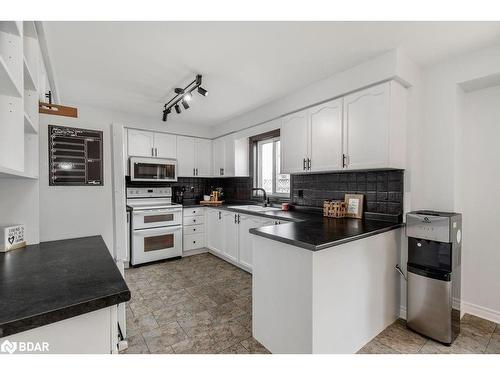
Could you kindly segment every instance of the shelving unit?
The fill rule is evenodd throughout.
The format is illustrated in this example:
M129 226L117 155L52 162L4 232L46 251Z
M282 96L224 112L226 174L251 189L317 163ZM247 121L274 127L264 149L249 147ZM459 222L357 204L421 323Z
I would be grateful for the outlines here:
M33 21L0 21L0 124L2 128L2 133L0 139L0 178L11 178L38 179L39 173L39 143L38 132L39 124L38 103L39 99L44 93L39 92L39 88L47 89L46 81L40 84L39 79L45 76L45 69L41 55L35 24Z
M4 59L2 55L0 55L0 95L22 97L21 92L17 84Z
M0 21L0 31L18 36L22 35L21 34L20 25L20 21Z

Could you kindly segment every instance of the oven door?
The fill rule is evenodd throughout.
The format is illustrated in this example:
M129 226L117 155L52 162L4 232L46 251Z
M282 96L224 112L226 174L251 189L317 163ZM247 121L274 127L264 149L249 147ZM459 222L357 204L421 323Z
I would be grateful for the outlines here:
M177 208L156 209L146 210L133 210L133 216L132 225L134 230L140 229L160 227L164 226L181 225L182 223L182 207Z
M182 226L172 226L168 227L134 230L133 232L131 262L133 266L141 264L170 258L180 256L182 255Z
M164 181L173 182L177 181L177 161L174 159L152 158L140 158L132 157L130 160L130 173L131 181Z

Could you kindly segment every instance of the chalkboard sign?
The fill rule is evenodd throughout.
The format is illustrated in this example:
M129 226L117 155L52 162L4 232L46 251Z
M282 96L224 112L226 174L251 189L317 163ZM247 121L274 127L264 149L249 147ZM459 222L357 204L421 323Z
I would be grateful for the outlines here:
M49 165L49 186L103 186L103 132L101 131L83 129L68 127L49 125L48 129Z

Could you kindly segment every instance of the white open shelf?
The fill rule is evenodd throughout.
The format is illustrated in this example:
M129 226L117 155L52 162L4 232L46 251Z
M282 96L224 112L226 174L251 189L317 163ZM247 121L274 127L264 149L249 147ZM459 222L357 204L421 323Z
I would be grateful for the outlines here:
M30 116L25 112L24 115L24 127L25 133L32 134L36 134L38 133L37 129L32 120Z
M18 22L14 21L0 21L0 31L1 31L15 35L20 36L21 34Z
M8 96L22 97L21 92L11 72L2 55L0 55L0 94Z
M25 57L23 59L24 83L24 88L28 90L30 90L37 91L37 86L33 75L30 69Z
M38 175L26 173L11 169L0 166L0 177L5 178L17 178L34 179L38 179Z

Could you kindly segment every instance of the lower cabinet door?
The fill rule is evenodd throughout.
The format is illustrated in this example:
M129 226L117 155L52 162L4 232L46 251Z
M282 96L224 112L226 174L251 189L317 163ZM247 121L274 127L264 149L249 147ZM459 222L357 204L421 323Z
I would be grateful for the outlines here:
M239 236L238 240L239 244L239 263L247 268L252 269L253 261L252 235L249 232L250 229L255 228L262 226L262 219L257 217L244 215L240 215L239 226Z
M238 261L238 225L237 214L233 212L224 212L222 213L224 225L225 238L224 243L224 249L223 254L228 258L236 262Z
M212 250L217 253L223 253L225 237L224 236L224 223L222 215L223 211L212 209L207 209L207 221L206 225L207 235L207 246Z
M204 241L204 235L205 234L202 233L198 234L185 234L183 238L183 243L184 251L187 251L204 247L205 246Z

